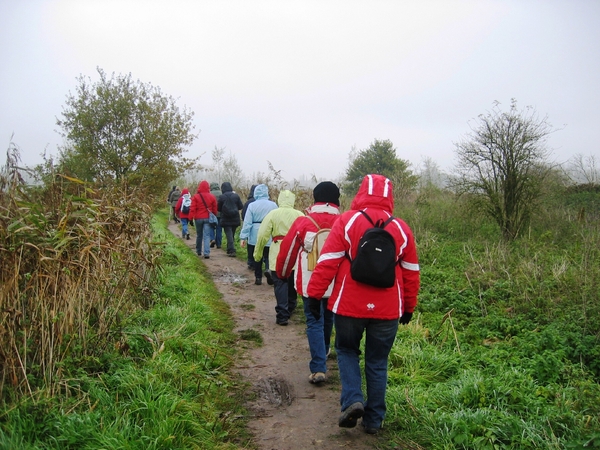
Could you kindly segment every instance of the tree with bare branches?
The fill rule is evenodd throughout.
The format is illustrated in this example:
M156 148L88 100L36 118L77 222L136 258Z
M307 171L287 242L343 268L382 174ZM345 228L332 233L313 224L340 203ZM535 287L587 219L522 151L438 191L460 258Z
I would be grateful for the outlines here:
M524 230L536 208L536 201L540 196L542 184L549 171L547 137L556 130L548 123L548 117L540 118L532 106L521 110L517 109L517 102L513 98L508 111L501 111L499 102L495 102L492 110L479 116L477 122L470 125L472 131L455 144L458 161L456 165L457 173L452 182L459 193L468 193L482 207L483 211L497 223L505 240L513 240Z

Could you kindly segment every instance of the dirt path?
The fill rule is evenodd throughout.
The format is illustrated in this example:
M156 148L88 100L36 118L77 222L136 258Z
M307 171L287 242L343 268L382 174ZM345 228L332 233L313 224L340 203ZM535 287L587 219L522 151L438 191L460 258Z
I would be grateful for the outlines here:
M234 369L249 381L256 393L255 399L247 407L255 415L249 424L259 450L352 449L359 450L377 448L381 436L366 435L359 426L353 429L339 428L337 423L340 412L339 401L339 377L336 360L328 359L328 382L321 386L308 383L309 370L308 365L310 355L307 341L301 300L288 325L280 326L275 323L275 300L272 286L268 285L263 277L263 285L255 286L253 272L247 269L245 258L229 258L223 249L212 248L210 259L202 259L224 299L230 305L236 324L235 331L254 330L259 332L263 340L263 346L249 346ZM168 228L177 236L181 235L180 227L171 223ZM190 241L185 241L195 254L195 234Z

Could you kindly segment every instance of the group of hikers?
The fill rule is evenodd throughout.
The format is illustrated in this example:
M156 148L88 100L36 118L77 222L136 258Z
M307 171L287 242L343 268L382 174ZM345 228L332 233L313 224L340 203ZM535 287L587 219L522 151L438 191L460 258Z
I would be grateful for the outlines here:
M187 223L192 220L197 231L196 253L209 259L211 242L221 247L209 215L220 215L219 221L226 234L228 255L235 256L233 241L237 226L242 226L239 236L241 247L247 249L248 268L254 271L256 285L262 285L263 274L268 284L273 286L276 300L276 324L286 326L296 307L298 294L302 297L310 354L308 382L319 385L327 381L327 358L330 353L332 331L335 326L335 348L341 384L339 427L354 428L359 418L366 434L378 434L385 417L388 358L399 326L409 324L416 306L420 282L418 258L412 231L402 219L394 217L393 183L383 175L369 174L364 177L348 211L340 213L340 190L334 182L322 181L313 190L314 203L303 212L295 209L295 194L288 190L280 191L277 202L270 200L267 185L253 185L248 199L244 205L229 183L223 183L218 197L211 193L213 186L202 180L186 214L182 212L183 197L191 195L184 189L174 204L173 191L169 196L176 219L182 221L182 238L188 238ZM362 390L362 376L360 367L361 343L364 335L365 339L364 352L365 396Z

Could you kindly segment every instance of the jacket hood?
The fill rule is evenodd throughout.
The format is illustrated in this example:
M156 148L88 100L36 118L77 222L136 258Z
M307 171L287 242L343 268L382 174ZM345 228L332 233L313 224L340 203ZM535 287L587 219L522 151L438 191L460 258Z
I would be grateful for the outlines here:
M232 192L233 190L230 182L223 182L221 185L221 189L222 193L228 192Z
M254 192L257 185L252 185L250 189L249 196L248 194L248 199L253 199L254 197Z
M295 194L292 192L288 190L283 190L279 192L278 201L278 205L280 208L284 208L288 207L289 208L293 208L295 203Z
M185 188L182 190L182 195L189 194L189 189Z
M210 187L209 183L205 180L204 180L200 182L197 191L199 193L209 193L210 191Z
M369 207L385 210L392 215L394 209L393 188L392 182L385 176L377 174L370 174L365 176L358 191L351 204L351 209L355 210L359 210Z
M269 198L268 193L268 187L264 184L260 184L255 187L254 194L255 201L256 200L263 199L267 199Z
M210 188L211 192L213 190L219 190L219 184L215 182L211 182L213 183L210 183Z

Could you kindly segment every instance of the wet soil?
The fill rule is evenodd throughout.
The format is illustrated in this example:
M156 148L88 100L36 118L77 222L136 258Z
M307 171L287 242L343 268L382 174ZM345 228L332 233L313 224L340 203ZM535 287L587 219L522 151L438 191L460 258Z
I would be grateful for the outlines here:
M361 426L349 429L338 427L338 419L340 413L339 396L340 390L339 375L335 358L328 359L328 381L321 385L313 385L307 380L310 373L308 365L310 356L305 330L305 321L301 298L298 306L287 326L277 325L275 319L275 299L272 285L268 285L264 276L262 285L255 285L254 273L247 268L245 251L239 251L236 258L228 257L224 248L211 248L210 259L200 259L205 264L224 300L230 306L235 322L235 332L251 336L260 334L263 342L260 346L253 341L240 339L239 344L242 350L234 368L252 387L253 392L246 406L252 415L248 425L259 450L346 449L370 449L383 447L383 436L366 435ZM177 236L181 236L180 226L171 223L168 228ZM190 239L184 241L195 254L195 234Z

